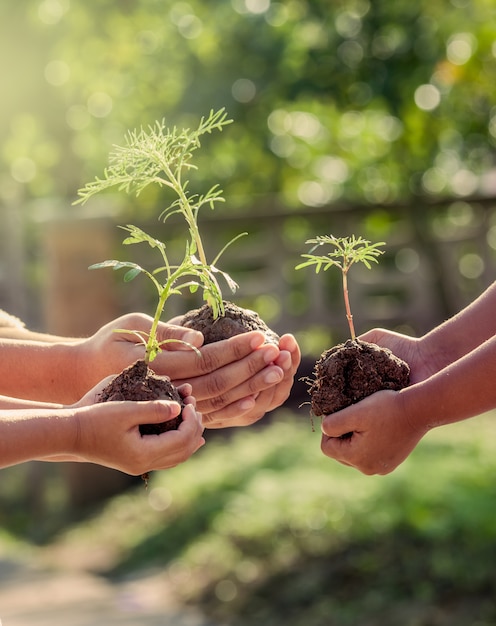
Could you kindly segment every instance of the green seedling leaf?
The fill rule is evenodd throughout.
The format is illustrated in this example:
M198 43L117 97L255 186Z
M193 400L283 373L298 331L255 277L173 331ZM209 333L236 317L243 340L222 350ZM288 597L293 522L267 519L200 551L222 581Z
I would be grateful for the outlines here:
M77 192L79 197L75 204L84 203L94 195L114 187L137 196L149 185L154 184L169 189L175 196L166 209L161 212L160 218L164 221L173 215L181 214L187 226L189 236L185 246L185 255L181 263L172 263L167 256L165 243L151 236L138 227L131 224L119 227L127 232L122 245L145 243L159 252L161 261L156 268L149 271L131 262L107 261L93 265L92 269L100 268L125 269L124 281L129 282L141 273L149 277L157 290L158 300L150 332L146 340L146 361L151 362L160 350L156 338L158 324L168 297L188 289L192 292L202 289L204 299L211 305L215 318L224 313L222 293L216 279L216 274L222 274L232 292L238 287L227 273L218 269L217 263L220 256L240 235L229 242L210 264L207 260L198 224L198 215L201 207L206 205L214 209L215 203L224 201L219 185L213 185L204 196L190 193L186 175L196 167L192 160L195 151L200 147L203 135L211 133L215 130L221 131L233 121L229 119L223 108L215 112L211 110L208 116L202 117L197 128L180 130L176 127L167 127L163 119L147 127L128 132L125 136L123 145L114 147L109 156L109 162L101 178L97 177Z
M323 268L324 272L333 266L340 268L342 275L342 283L346 314L352 340L356 338L352 315L350 310L347 276L349 270L354 263L361 262L370 270L372 262L378 263L377 257L384 253L380 248L386 243L380 242L373 244L369 241L355 235L345 238L340 238L329 235L324 235L306 241L307 244L314 244L309 253L300 255L306 260L295 267L297 270L313 266L317 275ZM325 245L330 246L330 251L324 255L313 254L316 250Z
M229 287L233 293L236 291L239 286L230 276L228 273L224 272L213 266L211 266L211 271L214 273L219 273L225 280Z
M130 282L140 274L144 271L140 268L135 268L130 270L124 275L123 279L125 283Z
M138 272L144 272L145 270L138 265L134 263L130 262L126 262L115 260L107 260L102 262L89 266L89 269L94 270L92 269L112 268L113 270L117 270L125 268L130 268L138 270Z

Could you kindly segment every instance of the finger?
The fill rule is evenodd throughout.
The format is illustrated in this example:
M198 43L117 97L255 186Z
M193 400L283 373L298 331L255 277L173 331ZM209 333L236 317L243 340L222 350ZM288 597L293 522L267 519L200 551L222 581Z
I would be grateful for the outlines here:
M234 409L233 404L236 404L236 409L238 412L245 413L253 408L253 399L256 398L258 402L260 393L275 386L283 380L284 372L277 366L271 365L264 368L259 372L241 384L222 393L197 400L199 410L204 413L211 413L215 412L220 418L226 417L233 413Z
M264 344L264 334L258 331L251 331L231 338L204 346L200 348L201 357L195 351L170 351L157 357L153 363L154 370L158 373L165 373L173 376L176 381L186 381L198 376L208 374L224 366L242 359Z
M181 412L181 405L177 402L166 400L154 400L152 401L140 401L135 403L135 410L132 416L134 422L140 424L144 423L151 424L155 424L169 421L178 416Z
M335 413L323 417L321 421L321 429L324 434L330 437L342 437L347 434L353 432L357 429L353 415L353 407L348 407Z
M178 431L183 432L191 432L200 435L202 434L204 429L202 419L202 414L198 412L193 404L188 404L183 408L182 415L183 420L179 426Z
M176 387L177 389L183 399L187 397L192 395L192 388L191 384L187 383L184 383Z
M185 405L189 405L190 404L194 406L196 409L196 399L194 396L190 395L183 397L183 401Z
M280 350L286 350L291 353L299 354L300 350L295 337L291 334L286 334L281 336L279 342L279 346Z
M83 396L74 406L84 406L97 403L100 395L105 387L115 378L114 374L105 378Z
M275 364L283 369L287 368L281 381L269 387L262 385L261 392L244 397L239 400L213 410L207 408L203 408L205 422L208 428L220 428L228 426L249 425L261 419L265 413L279 407L286 401L290 394L294 380L294 376L301 359L298 346L292 336L288 335L281 338L282 342L287 338L289 342L286 347L291 348L289 368L287 361L287 357L283 355L281 359L276 359Z
M210 403L207 407L208 411L232 402L246 395L250 395L279 382L284 373L281 368L272 364L279 354L278 347L267 343L243 358L220 368L210 373L189 380L193 388L193 393L199 402L206 401ZM180 384L184 381L175 381L175 384ZM203 405L201 410L206 410Z
M273 395L273 388L260 393L257 398L246 398L220 410L207 414L203 414L203 423L206 429L216 429L236 427L243 427L251 425L262 419L267 411Z
M289 371L292 367L292 356L290 352L285 350L281 350L277 359L273 362L280 367L285 371Z
M193 347L198 348L202 346L204 338L201 332L180 326L164 323L159 323L157 330L157 338L163 350L189 350Z
M321 439L321 449L324 455L334 459L347 466L354 466L350 460L351 448L353 444L353 437L347 438L328 437L324 434Z
M205 444L205 440L202 435L203 433L203 427L201 421L201 415L196 412L191 404L184 408L182 413L183 419L177 430L173 430L162 433L156 436L141 438L146 445L147 459L146 469L140 472L147 471L151 471L155 469L167 469L175 466L185 461L200 448Z

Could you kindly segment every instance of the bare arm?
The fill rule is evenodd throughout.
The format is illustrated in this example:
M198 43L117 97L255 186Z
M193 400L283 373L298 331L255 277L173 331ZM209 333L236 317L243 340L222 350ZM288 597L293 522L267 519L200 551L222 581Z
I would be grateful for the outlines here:
M139 431L140 423L159 423L176 417L181 409L178 403L165 401L143 402L114 402L98 404L79 404L66 407L0 397L0 469L32 460L72 460L95 463L138 476L153 469L166 469L185 461L203 444L201 417L195 410L193 398L186 398L187 405L182 412L183 421L177 430L151 436L142 436Z
M421 338L419 349L425 359L431 359L439 370L452 363L471 351L496 334L496 281L480 296L473 302L457 314Z
M405 413L413 427L429 429L473 417L496 407L496 335L424 381L403 390L400 394L403 400Z
M267 412L281 405L289 394L300 359L299 347L291 335L282 336L279 346L264 345L264 335L259 332L246 333L221 342L202 347L202 333L170 324L159 324L159 340L171 339L187 341L201 350L201 357L194 351L176 341L164 345L164 350L151 365L158 374L167 374L179 384L186 381L192 384L195 397L209 427L219 427L248 425L258 420ZM141 314L129 314L107 324L91 337L84 339L62 339L45 336L43 342L24 339L0 339L0 394L28 399L69 404L75 402L100 380L109 375L117 373L144 355L144 348L134 334L115 332L116 329L129 329L147 332L151 325L151 317Z
M0 339L0 394L7 396L47 402L71 403L83 395L78 393L74 374L75 350L76 343L55 343L10 339Z

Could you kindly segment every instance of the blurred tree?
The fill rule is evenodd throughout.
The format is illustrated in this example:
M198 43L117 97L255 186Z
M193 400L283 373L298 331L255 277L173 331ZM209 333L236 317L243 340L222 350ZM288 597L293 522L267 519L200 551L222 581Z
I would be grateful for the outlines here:
M3 3L0 9L0 66L2 89L0 126L2 186L15 179L33 197L52 194L73 197L78 187L103 169L110 145L122 141L125 131L165 117L168 124L190 125L209 110L225 106L236 122L201 153L198 182L220 181L232 207L258 195L277 194L288 206L320 206L340 199L376 203L402 201L416 194L464 196L489 189L495 142L496 8L492 0L396 0L343 0L333 3L323 0L234 0L223 2L156 0L72 2L68 0L25 0L21 3ZM149 194L140 199L141 208L154 205L156 198Z

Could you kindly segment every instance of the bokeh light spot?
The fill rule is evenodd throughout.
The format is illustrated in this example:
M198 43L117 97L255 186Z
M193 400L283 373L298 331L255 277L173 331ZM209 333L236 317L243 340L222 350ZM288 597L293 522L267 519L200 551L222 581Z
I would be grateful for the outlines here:
M426 111L430 111L433 110L439 106L441 99L441 95L438 89L433 85L429 84L425 84L418 87L415 92L414 97L415 102L418 107L419 108Z

